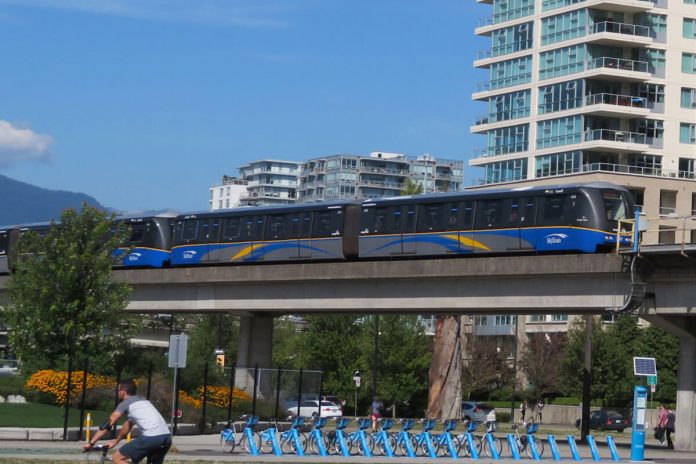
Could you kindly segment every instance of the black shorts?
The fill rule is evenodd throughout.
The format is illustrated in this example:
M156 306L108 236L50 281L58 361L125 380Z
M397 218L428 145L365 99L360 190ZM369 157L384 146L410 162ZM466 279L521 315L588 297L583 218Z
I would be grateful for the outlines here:
M172 443L172 439L170 434L166 434L152 437L146 436L140 436L120 448L119 451L125 457L130 458L133 463L140 462L143 458L148 457L148 462L155 464L161 464Z

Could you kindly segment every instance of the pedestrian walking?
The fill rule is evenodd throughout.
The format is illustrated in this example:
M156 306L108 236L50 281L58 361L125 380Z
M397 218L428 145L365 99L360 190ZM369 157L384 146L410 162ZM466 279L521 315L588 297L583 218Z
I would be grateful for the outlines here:
M541 423L542 423L543 415L543 410L545 405L543 399L539 399L537 405L538 422Z
M525 418L528 405L526 399L525 401L524 399L520 405L520 421L521 423L525 423Z

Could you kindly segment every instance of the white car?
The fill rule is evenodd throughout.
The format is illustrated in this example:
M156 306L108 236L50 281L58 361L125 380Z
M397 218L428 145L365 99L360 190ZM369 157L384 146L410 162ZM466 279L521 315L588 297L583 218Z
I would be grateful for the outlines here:
M341 407L329 401L321 401L321 405L319 408L319 401L315 400L304 400L300 405L299 412L299 416L304 417L342 417L342 412ZM298 410L297 406L286 409L288 414L292 416L297 416Z

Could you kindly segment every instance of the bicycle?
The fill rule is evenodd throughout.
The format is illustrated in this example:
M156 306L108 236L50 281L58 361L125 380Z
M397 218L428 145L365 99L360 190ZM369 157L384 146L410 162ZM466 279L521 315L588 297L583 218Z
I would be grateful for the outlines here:
M325 434L322 429L326 426L327 421L327 417L316 417L313 424L313 429L310 433L307 443L307 448L312 454L321 455L321 449L320 442L323 446L323 450L327 453L329 453L331 449L331 440L329 435Z
M544 448L544 444L542 440L535 440L534 435L537 431L539 426L535 423L531 423L525 426L527 433L523 435L520 435L518 425L513 425L512 428L515 432L514 438L520 453L524 450L529 458L534 458L534 454L532 450L532 446L526 446L532 441L537 451L539 457L543 457ZM510 450L511 457L513 457L512 450Z
M413 449L413 438L410 433L410 431L416 422L412 419L401 419L402 430L395 434L395 443L396 441L395 449L400 455L412 457L415 456Z
M362 418L358 420L358 430L350 433L345 437L346 443L350 451L350 455L355 455L360 454L364 456L370 457L374 449L375 443L372 435L365 433L365 430L371 426L371 420L368 418Z
M261 439L259 435L254 429L255 425L258 423L259 417L252 415L244 415L239 418L245 421L245 423L241 438L238 439L234 423L229 422L221 432L220 437L220 443L222 451L228 453L232 453L237 445L241 445L246 453L252 453L252 446L249 440L249 435L253 437L255 450L259 450L261 446ZM250 428L250 432L246 430Z
M293 420L290 429L280 433L279 437L279 441L281 449L284 454L291 454L289 453L299 454L294 434L296 432L299 439L302 450L302 455L307 448L307 438L305 434L299 430L304 424L304 417L297 416Z
M426 456L435 457L435 449L430 432L436 425L436 420L432 419L420 420L423 424L423 430L412 437L412 442L416 455L421 456Z
M393 424L393 419L389 418L381 418L377 420L381 427L380 431L371 434L373 440L378 449L383 456L388 456L387 445L393 454L397 447L397 441L395 435L389 432Z
M93 446L89 449L82 451L87 454L86 457L87 462L99 462L99 464L102 464L106 462L112 462L112 459L108 456L108 452L110 448L107 444ZM102 453L98 456L91 453L96 452Z
M495 422L486 422L486 430L483 436L478 436L474 437L478 454L484 453L489 457L494 457L493 451L491 448L491 441L498 456L501 456L503 444L501 440L492 433L497 429L497 427ZM464 435L460 435L458 438L464 449L465 456L471 455L469 447ZM467 426L467 431L474 433L478 427L478 423L472 422Z
M461 442L451 432L456 429L458 421L454 419L443 420L443 425L444 429L442 433L432 435L433 446L435 450L436 455L440 457L451 455L451 451L448 444L451 442L456 456L458 456L461 450Z

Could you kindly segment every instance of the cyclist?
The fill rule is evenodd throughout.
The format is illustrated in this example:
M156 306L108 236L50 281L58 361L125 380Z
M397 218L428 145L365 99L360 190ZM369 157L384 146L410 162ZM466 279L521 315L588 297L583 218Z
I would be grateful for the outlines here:
M107 434L124 414L128 417L116 437L107 444L112 449L127 435L134 425L137 425L140 431L140 436L123 446L113 454L112 459L115 464L127 463L129 459L136 464L146 457L151 464L161 464L172 443L171 433L165 420L151 403L143 397L136 395L136 387L133 380L124 380L119 383L117 389L120 402L108 419L101 425L88 444L83 445L85 450L92 448L101 437Z

